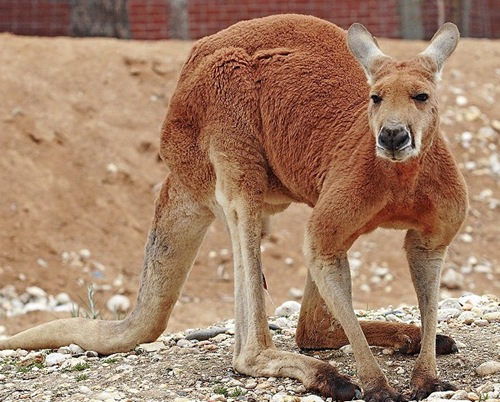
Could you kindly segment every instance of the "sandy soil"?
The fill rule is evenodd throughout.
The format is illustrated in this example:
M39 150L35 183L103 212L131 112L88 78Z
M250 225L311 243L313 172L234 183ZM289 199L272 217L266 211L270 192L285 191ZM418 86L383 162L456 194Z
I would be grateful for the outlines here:
M34 38L1 34L0 95L0 287L13 284L19 293L32 284L54 295L65 290L75 301L85 298L87 285L93 282L98 290L96 298L102 307L112 294L123 294L134 300L138 286L143 249L155 199L155 187L167 173L157 154L160 128L180 68L192 43L171 41L145 42L104 39ZM500 197L498 159L500 115L498 107L500 85L500 41L464 39L446 66L441 93L444 131L465 175L470 190L471 210L463 231L450 249L446 269L455 269L461 276L456 290L443 289L443 296L466 292L500 294L499 201ZM170 331L201 326L232 316L232 277L228 238L218 222L211 229L169 325ZM361 239L355 244L353 257L363 262L354 279L355 307L370 308L416 302L401 247L403 234L395 231L378 231ZM306 273L301 251L303 230L309 211L305 206L294 206L275 219L271 238L265 242L263 257L270 296L276 305L290 298L290 288L302 288ZM61 315L53 313L36 312L10 318L0 316L0 322L10 334ZM381 47L387 53L400 58L424 49L425 43L382 40ZM86 265L64 262L63 253L90 250L90 260ZM388 268L390 274L377 278L379 267ZM270 301L269 313L275 309Z

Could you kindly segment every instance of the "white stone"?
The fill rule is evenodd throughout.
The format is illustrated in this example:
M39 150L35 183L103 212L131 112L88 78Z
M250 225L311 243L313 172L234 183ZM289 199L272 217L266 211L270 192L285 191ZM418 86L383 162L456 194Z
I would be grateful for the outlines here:
M488 302L488 299L485 297L472 294L468 294L459 297L458 300L462 305L467 304L465 303L470 304L474 306L474 307L479 306L483 304Z
M478 315L471 311L466 311L462 313L461 313L459 317L458 318L459 321L464 323L468 325L472 324L474 321L480 318Z
M182 338L183 339L179 339L176 344L180 347L183 348L192 347L194 343L186 339Z
M279 393L277 394L276 394L272 397L271 402L301 402L301 398L297 396L286 395L284 394Z
M349 355L353 354L353 350L351 345L349 344L350 345L345 345L340 348L339 350L343 353L347 355Z
M292 287L291 289L290 287L289 294L290 296L295 299L300 299L302 298L304 293L303 290L298 288Z
M454 394L450 399L453 400L466 400L468 399L468 395L467 391L463 390L456 390Z
M92 392L90 388L87 386L83 386L85 385L81 386L78 389L79 392L84 394L88 394L88 393Z
M326 401L322 398L318 396L314 395L309 395L311 396L308 396L301 398L301 402L323 402Z
M128 311L131 305L130 299L127 297L123 295L114 295L107 301L106 306L110 312L124 312Z
M461 141L464 142L469 142L473 139L473 135L472 132L468 131L466 131L461 134Z
M72 354L80 354L85 352L85 350L78 345L74 344L70 344L68 347Z
M458 289L462 287L463 287L464 279L464 275L458 272L453 269L447 269L443 274L441 278L441 285L444 286L449 289Z
M226 386L231 387L243 387L243 383L236 379L232 378L227 381Z
M58 305L59 303L59 305L72 303L72 301L70 297L67 293L63 292L59 293L55 296L55 298Z
M256 388L257 384L258 383L254 380L248 380L245 385L245 388L248 389L252 389Z
M81 358L70 358L62 362L61 367L61 369L71 369L78 365L86 365L87 363L85 359Z
M81 249L78 253L82 259L89 259L91 256L91 252L87 249Z
M71 356L67 354L56 353L52 353L48 355L47 355L45 359L45 365L46 367L50 367L56 365L57 365L63 362L67 359L71 357Z
M387 314L386 319L387 321L394 322L402 322L402 319L397 316L394 314Z
M462 242L467 243L472 243L473 241L473 237L468 233L464 233L459 236L459 237ZM475 168L475 163L474 166L471 170Z
M459 299L453 298L448 298L441 301L440 301L438 305L439 309L460 309L462 308L462 304L460 303Z
M500 311L495 311L497 312L489 312L484 314L482 318L486 320L491 323L492 322L500 322Z
M351 270L355 270L359 269L362 265L362 260L358 258L353 257L349 257L349 259L348 259Z
M101 392L95 396L95 399L103 401L112 401L123 398L123 394L120 392L116 391L112 392L104 391L102 392Z
M299 302L293 301L286 301L280 306L275 310L275 315L278 316L289 316L294 314L295 313L299 312L301 306Z
M48 306L46 301L41 301L39 302L30 302L25 305L23 310L24 312L25 313L35 311L44 311L48 310Z
M0 358L6 358L17 357L17 353L16 350L7 349L5 350L0 350Z
M210 402L224 402L226 401L226 397L224 395L220 394L214 394L210 396L209 401Z
M456 104L459 106L463 106L467 104L468 102L468 98L463 95L458 95L455 100L456 100Z
M434 402L449 402L450 400L451 399L437 398L430 398L430 396L426 399L428 400L432 400ZM471 402L467 399L463 400L458 399L454 401L457 402Z
M481 364L481 365L476 368L476 373L481 376L484 376L494 374L498 372L500 372L500 362L496 361L488 361Z
M66 346L60 347L57 351L58 353L65 354L75 355L78 354L82 354L85 352L80 346L73 344L68 345L70 346Z
M43 298L47 296L46 292L42 289L38 287L34 286L29 286L31 287L26 288L26 293L27 293L31 296L37 298Z
M476 106L471 106L465 111L464 116L467 121L474 121L478 119L481 115L482 114L480 109Z
M457 318L461 313L461 310L452 308L447 308L443 309L439 309L438 312L438 320L439 322L443 321L447 321L453 318Z
M163 342L159 341L156 342L146 343L144 343L139 345L139 347L147 352L152 352L167 349L167 347Z
M430 394L427 398L427 399L432 400L448 400L453 396L455 391L437 391L439 392L434 392Z

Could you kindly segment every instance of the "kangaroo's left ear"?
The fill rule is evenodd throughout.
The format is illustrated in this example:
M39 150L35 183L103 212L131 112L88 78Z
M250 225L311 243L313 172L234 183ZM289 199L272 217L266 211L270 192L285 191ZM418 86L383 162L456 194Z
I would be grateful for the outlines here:
M446 60L453 52L457 46L460 35L458 28L455 24L449 22L442 25L438 31L434 35L428 47L422 52L419 54L432 58L436 63L438 68L435 75L439 76L442 70L443 65Z

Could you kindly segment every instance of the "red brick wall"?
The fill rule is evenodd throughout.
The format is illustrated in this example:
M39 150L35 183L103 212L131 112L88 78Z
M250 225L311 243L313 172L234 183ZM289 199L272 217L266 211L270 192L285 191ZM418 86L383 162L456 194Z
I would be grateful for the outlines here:
M399 0L227 0L188 0L189 37L195 39L215 32L243 19L248 19L273 14L290 12L315 15L333 22L346 29L353 21L363 22L376 36L399 38L401 19L399 13ZM0 32L5 31L18 34L52 36L70 34L70 0L0 0ZM169 38L169 0L129 0L128 5L132 36L136 39L154 39ZM500 38L500 13L499 0L472 0L470 20L470 36L481 37ZM424 0L422 9L425 37L429 38L438 26L438 14L435 0ZM445 0L446 20L454 20L455 16L452 6L455 2Z
M168 26L168 0L129 0L128 4L130 25L132 33L132 37L136 39L161 39L169 37Z
M469 37L485 37L495 39L500 38L500 0L472 0L469 21ZM422 8L422 13L424 25L425 38L430 38L437 29L439 25L438 16L438 9L436 1L426 1L425 7ZM461 16L458 7L460 3L445 0L445 21L451 21L460 26L461 22Z
M69 35L70 17L69 1L65 0L0 0L0 32L11 32L24 35L41 35L50 36Z
M345 28L355 21L362 21L375 35L383 37L398 37L400 21L398 13L398 0L365 0L361 1L347 0L317 0L313 1L303 0L242 0L236 1L214 0L189 0L189 11L190 37L196 38L211 34L240 20L255 18L273 14L288 13L312 14L324 19L329 20Z

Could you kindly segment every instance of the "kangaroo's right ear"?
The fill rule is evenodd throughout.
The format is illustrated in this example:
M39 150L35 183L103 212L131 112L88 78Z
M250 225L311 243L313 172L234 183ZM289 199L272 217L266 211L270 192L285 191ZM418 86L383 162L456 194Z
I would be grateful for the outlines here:
M419 54L429 57L435 61L437 65L436 75L439 78L441 72L445 61L454 51L458 43L460 36L459 30L455 24L449 22L442 25L438 31L434 35L428 47L424 51Z
M385 57L388 58L380 49L376 40L366 28L362 24L354 23L349 27L347 34L347 40L348 46L351 52L361 65L368 79L369 84L373 85L373 73L371 69L373 61L381 57Z

